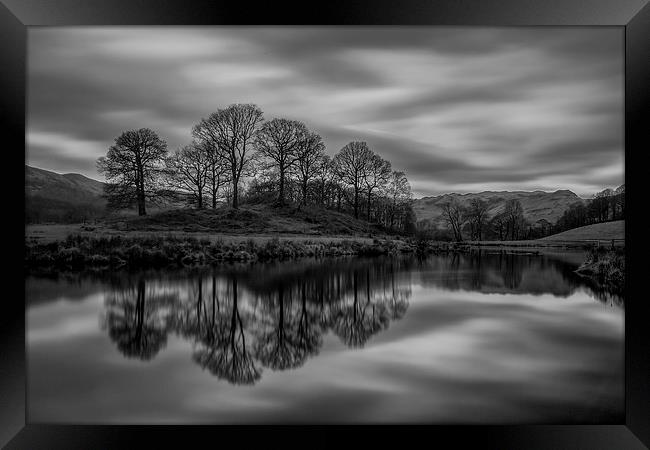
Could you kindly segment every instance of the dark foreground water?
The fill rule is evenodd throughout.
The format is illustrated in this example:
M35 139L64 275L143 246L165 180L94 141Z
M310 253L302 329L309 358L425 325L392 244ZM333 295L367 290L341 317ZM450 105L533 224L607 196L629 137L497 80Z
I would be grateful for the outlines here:
M580 253L529 255L478 252L474 254L396 258L304 260L271 264L233 265L206 270L41 277L27 277L28 421L33 422L108 423L377 422L479 423L617 423L624 418L624 313L622 299L593 289L573 272L585 256Z

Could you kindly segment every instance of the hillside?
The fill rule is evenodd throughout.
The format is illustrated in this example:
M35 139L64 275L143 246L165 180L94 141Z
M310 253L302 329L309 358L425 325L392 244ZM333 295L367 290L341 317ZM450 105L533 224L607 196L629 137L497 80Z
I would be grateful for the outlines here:
M600 240L623 239L625 238L625 221L623 220L589 225L569 230L543 238L540 240L553 241L569 241L592 240Z
M253 233L262 234L349 235L362 235L378 231L375 226L346 214L311 206L299 208L292 206L277 208L269 205L257 204L255 205L243 205L237 210L225 205L214 210L210 209L201 210L186 208L153 213L146 216L114 217L105 221L105 226L126 231L179 231L221 233L240 235Z
M61 174L25 165L25 184L26 194L30 196L41 196L47 198L61 198L62 196L75 201L86 201L90 199L96 198L102 195L104 183L89 178L79 174Z
M479 193L458 194L454 193L431 197L425 197L414 200L413 206L418 222L424 221L431 225L441 228L446 227L442 214L442 205L455 198L467 205L474 197L487 201L489 218L503 211L508 200L514 199L519 200L524 210L524 217L532 223L544 219L551 223L555 222L571 204L583 200L574 193L568 190L559 190L554 192L535 191L531 192L521 191L510 192L506 191L499 192L487 191Z
M78 222L103 215L105 211L106 201L101 196L103 192L104 183L91 179L79 174L61 174L25 165L25 191L26 205L25 218L26 222Z

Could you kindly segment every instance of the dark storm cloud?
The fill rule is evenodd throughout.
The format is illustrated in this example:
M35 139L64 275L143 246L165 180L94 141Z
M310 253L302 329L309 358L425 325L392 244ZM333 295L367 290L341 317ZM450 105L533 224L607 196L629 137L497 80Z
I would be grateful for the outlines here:
M544 190L571 189L582 195L623 183L623 52L622 30L612 28L570 28L300 27L168 27L80 28L35 28L29 30L28 164L64 172L80 172L96 178L95 163L122 130L145 127L157 130L173 150L189 141L192 124L216 109L235 102L256 102L268 118L285 117L301 120L323 135L331 156L350 140L365 140L397 169L405 171L417 196L455 191L540 189Z

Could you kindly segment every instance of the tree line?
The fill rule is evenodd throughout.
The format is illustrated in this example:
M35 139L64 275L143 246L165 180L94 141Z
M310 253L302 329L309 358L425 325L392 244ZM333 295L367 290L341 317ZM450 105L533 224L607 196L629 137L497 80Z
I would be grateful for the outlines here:
M519 200L513 199L507 201L503 211L490 218L488 212L489 204L484 200L475 197L465 204L455 198L442 205L443 218L450 233L446 236L436 233L436 239L463 241L466 236L470 240L482 240L492 239L507 240L528 239L530 228L524 217L524 210Z
M232 104L201 119L192 128L192 142L172 153L168 152L166 141L148 128L126 131L117 137L105 156L97 160L98 171L107 179L105 194L110 208L125 208L137 205L138 215L146 215L147 205L182 196L196 208L217 208L224 202L236 210L243 202L268 202L282 207L292 202L300 207L314 205L347 213L396 231L409 232L415 229L415 217L411 205L412 197L410 185L404 172L393 170L391 163L372 151L366 142L354 141L347 144L332 158L327 155L322 137L300 121L278 118L266 121L260 108L253 104Z
M425 222L420 223L418 233L423 236L438 240L518 240L537 239L571 229L592 224L615 220L625 219L625 189L624 185L615 190L606 189L594 195L592 199L573 203L556 222L552 223L545 219L540 219L533 223L525 218L525 211L518 199L507 200L502 211L490 217L488 203L482 199L474 198L464 204L456 198L442 204L442 215L447 228L443 231L432 228Z
M557 232L592 224L625 219L625 186L623 185L614 190L610 189L606 189L597 193L593 198L583 202L577 202L571 205L558 220L554 228Z

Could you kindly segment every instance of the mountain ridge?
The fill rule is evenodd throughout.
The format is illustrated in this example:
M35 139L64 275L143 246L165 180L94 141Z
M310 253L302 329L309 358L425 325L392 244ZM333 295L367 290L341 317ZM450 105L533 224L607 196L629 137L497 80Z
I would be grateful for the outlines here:
M493 217L503 211L508 200L519 200L524 210L524 216L529 222L534 223L543 220L554 224L558 219L571 204L586 201L567 189L560 189L552 192L538 190L534 191L485 191L474 193L448 193L436 196L423 197L413 201L413 208L418 222L437 228L446 228L442 207L449 200L456 199L465 204L475 198L481 199L487 203L488 207L487 213L489 218Z
M82 221L86 219L100 217L106 213L106 200L103 196L104 183L77 173L68 173L62 174L25 164L25 173L26 221L31 222L51 221L56 222ZM507 200L516 199L520 201L524 210L524 217L533 224L543 219L553 224L572 203L587 201L566 188L551 192L539 190L531 191L518 190L514 191L484 191L472 193L447 193L435 196L426 196L413 200L413 208L418 222L441 228L446 228L442 213L442 204L454 197L464 203L474 198L480 198L488 203L488 214L490 218L504 209Z
M104 183L76 173L61 174L44 169L33 167L25 164L25 197L26 201L25 216L25 222L78 222L102 216L106 209L106 200L103 196Z

